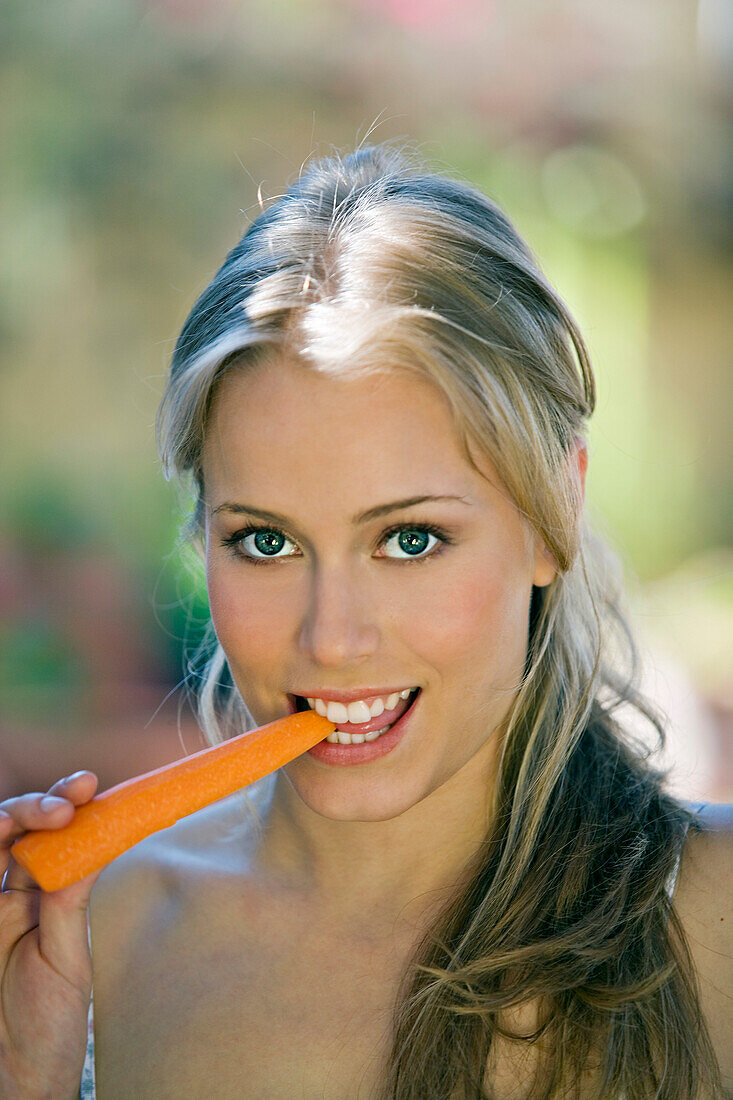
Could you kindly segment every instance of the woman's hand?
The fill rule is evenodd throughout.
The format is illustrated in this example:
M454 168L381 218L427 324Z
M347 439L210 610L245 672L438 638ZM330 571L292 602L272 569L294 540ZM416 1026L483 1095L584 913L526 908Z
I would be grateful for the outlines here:
M99 871L64 889L46 894L12 858L9 849L17 838L33 830L65 827L72 819L76 808L93 798L98 780L92 772L84 771L55 783L46 794L30 793L0 802L0 1096L9 1100L74 1100L78 1097L87 1041L87 1019L92 983L92 969L87 930L87 910L90 893Z

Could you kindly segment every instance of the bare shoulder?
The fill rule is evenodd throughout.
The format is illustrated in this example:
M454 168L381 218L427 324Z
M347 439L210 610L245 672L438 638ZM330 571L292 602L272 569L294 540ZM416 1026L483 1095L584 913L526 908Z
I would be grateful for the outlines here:
M675 899L681 916L683 909L690 920L700 922L707 927L713 924L715 937L724 940L733 934L730 917L730 907L733 897L733 805L706 804L699 815L704 828L699 831L691 829L683 850Z
M699 979L702 1007L723 1073L726 1086L733 1086L733 805L708 804L700 814L704 827L700 832L691 830L683 850L677 886L674 897L675 907L686 934L693 962Z
M142 841L109 864L100 875L91 893L89 906L92 947L96 974L114 958L122 965L126 954L125 947L142 934L151 935L157 925L170 919L174 911L189 908L190 899L201 896L200 883L235 877L241 881L246 875L257 828L257 813L263 803L256 797L249 800L240 793L208 806Z
M183 1031L199 1009L202 984L219 971L232 925L223 927L236 897L245 913L251 893L247 888L254 823L247 801L240 794L213 804L142 841L110 864L99 876L90 896L90 928L93 968L95 1059L99 1096L173 1096L159 1082L166 1075L166 1056L178 1064L186 1055L170 1037Z

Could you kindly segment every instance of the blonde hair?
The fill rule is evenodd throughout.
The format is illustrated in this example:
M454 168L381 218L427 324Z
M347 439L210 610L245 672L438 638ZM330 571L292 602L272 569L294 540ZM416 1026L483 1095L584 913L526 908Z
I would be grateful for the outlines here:
M200 541L203 515L202 447L211 400L225 374L285 352L324 375L402 372L432 381L449 401L468 462L474 448L489 458L518 509L541 537L559 568L553 583L533 590L526 669L504 737L490 829L460 889L426 936L405 974L395 1009L393 1047L384 1078L382 1100L449 1100L458 1088L467 1099L486 1097L484 1072L500 1035L526 1045L544 1036L528 1098L574 1096L591 1054L597 1062L598 1098L692 1100L702 1087L720 1091L715 1060L701 1013L689 954L667 890L688 826L701 827L693 815L665 794L643 751L625 735L614 714L622 703L636 707L663 737L663 723L637 691L637 656L623 610L619 564L583 519L582 494L570 451L582 439L595 403L594 376L580 331L508 218L489 198L465 184L425 169L406 149L384 144L313 162L293 185L254 221L195 304L178 339L157 422L165 476L192 477L199 499L185 534ZM225 654L215 645L198 694L201 723L211 743L255 725L228 672ZM507 1031L507 1010L534 999L541 1005L539 1033L523 1039Z

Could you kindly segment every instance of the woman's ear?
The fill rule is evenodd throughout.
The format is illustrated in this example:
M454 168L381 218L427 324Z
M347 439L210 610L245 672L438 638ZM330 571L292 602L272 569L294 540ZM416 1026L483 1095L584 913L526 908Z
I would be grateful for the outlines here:
M541 538L537 535L535 549L535 553L533 582L534 587L543 587L549 585L555 578L558 572L557 565L553 557L545 546Z
M549 585L554 579L558 572L557 563L545 546L543 541L537 536L535 548L535 568L533 582L534 586L541 587ZM579 486L581 506L585 498L585 484L588 461L588 453L586 441L577 436L568 455L568 463L571 468L571 473Z
M574 444L569 455L568 461L575 464L581 492L581 500L584 501L585 497L585 485L588 462L588 451L586 442L579 437L576 437Z

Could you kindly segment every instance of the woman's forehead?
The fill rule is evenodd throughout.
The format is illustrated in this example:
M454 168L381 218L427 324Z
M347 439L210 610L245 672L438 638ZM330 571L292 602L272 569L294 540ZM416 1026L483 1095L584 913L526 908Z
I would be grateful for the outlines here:
M279 451L296 450L300 462L309 462L312 458L340 456L342 462L379 459L380 453L398 465L419 463L466 466L459 429L446 396L430 381L398 374L381 374L373 376L323 375L284 358L253 369L239 368L221 382L210 410L204 440L204 465L215 463L224 449L251 462L261 459L273 460Z
M480 459L479 469L467 461L449 401L429 381L385 373L373 378L327 377L284 360L248 372L247 368L235 370L222 384L210 411L203 456L207 503L213 508L239 494L255 492L260 500L276 497L293 507L302 500L325 499L352 515L360 501L364 507L422 495L458 496L486 503L488 494L503 492L489 459Z
M246 368L237 370L221 384L210 410L205 437L205 448L218 435L232 441L238 438L245 448L250 444L259 445L263 438L290 437L294 440L310 433L313 446L325 441L326 434L345 446L368 446L372 437L383 443L410 438L414 448L421 434L438 435L445 448L456 434L456 427L446 398L433 385L416 378L385 374L365 377L322 375L309 368L291 365L288 361L279 361L250 371Z

